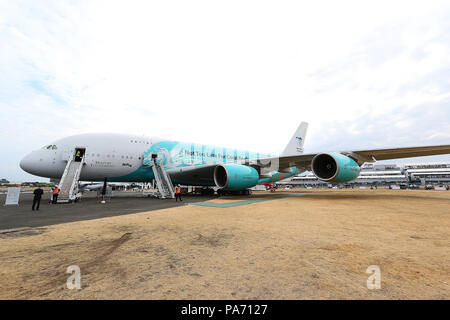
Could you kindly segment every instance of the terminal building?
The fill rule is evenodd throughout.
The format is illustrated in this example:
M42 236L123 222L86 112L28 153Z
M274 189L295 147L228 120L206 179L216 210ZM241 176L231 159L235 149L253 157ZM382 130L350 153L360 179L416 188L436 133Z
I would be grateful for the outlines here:
M450 185L450 161L448 162L443 162L408 164L388 164L366 163L361 167L361 171L359 177L355 180L345 184L347 185L370 186L382 186L408 184L435 185ZM278 185L288 185L292 187L315 187L328 185L328 183L318 180L312 172L305 172L289 180L278 183Z
M450 185L450 162L442 162L438 163L430 163L408 164L404 164L404 170L405 174L409 181L420 181L424 184L441 185Z

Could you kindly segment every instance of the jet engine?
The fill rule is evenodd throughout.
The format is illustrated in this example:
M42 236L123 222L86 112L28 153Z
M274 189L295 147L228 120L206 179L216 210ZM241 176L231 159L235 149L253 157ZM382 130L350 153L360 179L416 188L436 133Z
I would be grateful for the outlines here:
M241 190L253 187L257 184L259 179L259 175L256 169L252 167L244 165L234 164L220 164L222 165L217 165L214 171L214 178L215 184L219 187L223 189L230 190Z
M322 153L317 155L313 158L311 167L314 174L320 180L332 183L342 183L354 180L358 177L360 172L360 168L358 164L351 158L346 156L339 153Z

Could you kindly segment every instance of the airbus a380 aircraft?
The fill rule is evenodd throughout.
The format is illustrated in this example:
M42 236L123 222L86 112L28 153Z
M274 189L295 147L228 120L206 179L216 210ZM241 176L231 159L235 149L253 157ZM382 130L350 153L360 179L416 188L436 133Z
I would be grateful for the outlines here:
M308 124L302 122L281 155L276 155L222 148L198 144L177 142L154 138L147 138L122 134L82 134L60 139L29 154L21 160L20 167L30 174L60 180L68 161L79 151L84 155L80 177L81 181L100 181L106 179L112 182L151 182L154 178L151 162L152 156L160 160L173 183L186 185L218 187L224 190L244 190L262 184L279 181L311 169L318 179L332 183L342 183L352 181L358 177L362 163L380 160L446 154L450 153L450 145L388 149L344 151L325 153L303 154L303 148Z

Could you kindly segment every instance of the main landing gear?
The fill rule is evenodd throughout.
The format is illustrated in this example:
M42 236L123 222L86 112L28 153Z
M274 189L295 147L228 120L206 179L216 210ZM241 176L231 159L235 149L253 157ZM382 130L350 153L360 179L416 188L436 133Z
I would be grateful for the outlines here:
M248 189L242 190L226 190L220 189L216 191L219 196L228 196L233 195L235 196L250 195L252 194L252 190Z

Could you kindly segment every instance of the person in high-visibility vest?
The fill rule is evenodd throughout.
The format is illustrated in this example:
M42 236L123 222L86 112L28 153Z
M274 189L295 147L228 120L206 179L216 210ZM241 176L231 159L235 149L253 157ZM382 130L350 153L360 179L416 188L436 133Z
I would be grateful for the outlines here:
M180 185L177 185L175 189L175 198L177 202L179 198L180 201L182 201L181 196L181 189Z
M81 154L80 150L77 150L76 154L75 155L75 160L76 162L80 162L81 160Z
M59 194L60 189L56 186L55 187L53 190L53 196L52 203L55 204L57 203L57 199Z

